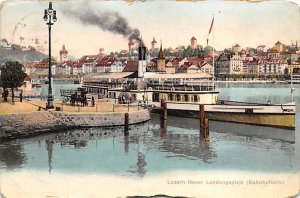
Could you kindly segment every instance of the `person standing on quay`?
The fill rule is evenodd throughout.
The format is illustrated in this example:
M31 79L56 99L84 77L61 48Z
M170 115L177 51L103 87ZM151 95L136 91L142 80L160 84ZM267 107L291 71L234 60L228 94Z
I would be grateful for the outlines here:
M19 95L20 101L21 102L22 102L23 96L23 91L21 91Z
M95 102L94 97L93 95L91 101L92 107L96 106L95 105Z

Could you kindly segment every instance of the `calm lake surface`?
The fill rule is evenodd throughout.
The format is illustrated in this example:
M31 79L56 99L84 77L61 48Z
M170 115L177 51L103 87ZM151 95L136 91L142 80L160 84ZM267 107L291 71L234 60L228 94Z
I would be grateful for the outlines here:
M199 141L199 122L195 119L182 118L169 116L167 124L167 132L162 131L159 127L159 119L157 115L152 115L152 120L143 124L130 127L129 137L123 137L123 128L100 128L73 130L30 138L13 140L0 143L0 173L28 170L56 173L81 173L104 174L131 177L142 177L180 170L186 171L209 170L227 170L257 172L273 172L294 173L300 170L300 124L299 120L300 92L300 86L295 84L295 100L297 104L296 131L217 122L210 122L210 142ZM282 103L289 102L291 97L289 84L240 84L219 84L219 99L266 103L269 99L272 103ZM71 88L78 85L54 85L55 94L59 94L59 88Z

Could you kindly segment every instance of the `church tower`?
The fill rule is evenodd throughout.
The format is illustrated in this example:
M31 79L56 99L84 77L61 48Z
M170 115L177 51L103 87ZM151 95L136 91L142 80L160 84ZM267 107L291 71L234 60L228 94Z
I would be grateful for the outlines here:
M133 51L134 44L132 40L130 40L128 44L128 47L129 55L132 55Z
M65 45L63 45L62 48L62 50L60 50L60 62L63 62L67 60L68 52L65 48Z
M165 71L165 59L162 49L162 45L161 43L160 50L158 55L157 64L157 71L161 71L159 72Z
M156 46L156 42L157 43L155 39L155 37L153 37L153 41L151 43L151 50L154 51Z
M191 39L191 48L193 49L197 48L197 39L193 36Z

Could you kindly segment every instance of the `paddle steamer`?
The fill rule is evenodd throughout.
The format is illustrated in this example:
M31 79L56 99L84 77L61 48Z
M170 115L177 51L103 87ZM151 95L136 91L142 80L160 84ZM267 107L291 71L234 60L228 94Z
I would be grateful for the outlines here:
M100 74L85 77L82 86L89 94L96 94L101 97L109 98L120 104L141 104L149 106L154 113L159 106L162 99L166 101L168 108L168 113L171 115L189 117L199 117L199 105L204 103L206 116L212 120L250 124L276 127L294 129L295 127L295 101L284 104L275 104L265 103L265 104L218 100L218 96L219 92L216 87L211 75L204 73L180 73L168 74L160 72L146 72L146 48L141 45L138 49L139 53L139 60L136 68L129 72Z

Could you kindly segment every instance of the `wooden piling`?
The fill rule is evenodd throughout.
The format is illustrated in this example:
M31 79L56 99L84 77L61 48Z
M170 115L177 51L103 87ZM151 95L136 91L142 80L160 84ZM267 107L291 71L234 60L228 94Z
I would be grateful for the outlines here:
M129 152L129 138L130 137L126 136L124 138L124 152L127 153Z
M165 120L167 120L167 104L164 99L161 99L161 110L162 108L161 115L162 113L161 117Z
M161 99L161 103L160 114L160 128L165 128L166 124L167 116L167 105L165 101L163 100L165 99Z
M209 141L209 120L206 116L204 119L204 139L205 141Z
M205 129L204 124L204 118L205 120L204 114L205 110L204 112L204 106L205 105L201 104L199 106L199 110L200 126L200 138L203 139L204 139L204 133Z
M160 125L161 123L160 128L160 136L161 138L165 138L166 136L167 131L167 127L166 122L161 122Z
M124 117L125 115L124 120L124 135L127 136L129 135L128 128L129 130L129 115L130 114L126 113L125 113Z

